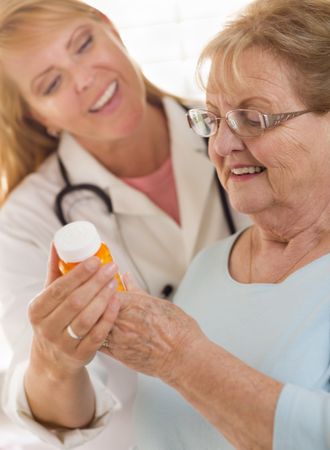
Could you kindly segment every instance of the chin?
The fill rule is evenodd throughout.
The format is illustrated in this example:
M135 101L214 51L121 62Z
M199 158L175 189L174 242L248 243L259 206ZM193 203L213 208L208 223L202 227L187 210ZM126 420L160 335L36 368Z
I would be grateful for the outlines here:
M146 112L144 107L141 105L139 105L129 111L122 120L122 123L117 127L124 133L133 133L139 129L142 124L143 124Z
M251 199L252 198L241 198L243 197L238 198L234 196L229 196L230 203L233 209L238 212L244 214L251 215L259 212L264 209L256 200L255 198Z
M117 124L115 123L112 124L110 128L108 125L106 130L104 130L107 138L114 139L124 139L134 135L134 134L138 132L141 127L143 123L144 113L142 107L141 110L137 110L133 111L126 115L126 117L120 119Z

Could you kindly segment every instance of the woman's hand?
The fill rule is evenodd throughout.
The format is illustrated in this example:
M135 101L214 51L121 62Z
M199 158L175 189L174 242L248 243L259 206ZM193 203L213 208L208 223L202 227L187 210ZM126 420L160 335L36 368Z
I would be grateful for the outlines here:
M157 377L174 388L195 409L229 439L236 448L272 448L272 433L276 406L282 385L278 382L253 369L233 355L207 338L194 320L178 307L170 302L152 297L135 288L129 288L127 292L116 294L121 301L121 308L109 337L109 349L101 349L131 368L149 375Z
M35 419L52 427L83 428L91 422L95 413L95 394L85 365L92 359L112 328L119 309L119 303L114 295L117 283L113 278L117 269L115 265L102 265L97 257L92 257L80 264L65 276L61 276L58 267L58 259L55 249L52 247L49 265L48 276L45 288L30 304L28 314L33 328L34 334L29 364L25 374L24 385L27 398ZM74 333L81 338L76 339L67 332L69 324Z
M129 286L130 282L125 279L125 283L129 291L115 295L122 301L120 311L109 336L109 349L102 348L101 351L112 356L134 370L169 381L175 377L180 365L179 363L186 348L190 348L193 343L205 338L196 321L186 314L177 306L165 300L158 299L151 296L133 286Z
M77 371L86 365L94 356L111 330L119 309L119 303L114 295L117 284L113 277L117 269L114 264L102 266L97 257L92 257L80 264L65 276L61 276L58 267L58 258L54 247L52 247L49 263L48 276L45 288L30 304L28 313L34 332L32 351L31 364L42 364L45 370L56 376L62 376ZM69 324L77 336L82 339L75 339L69 335L67 328Z

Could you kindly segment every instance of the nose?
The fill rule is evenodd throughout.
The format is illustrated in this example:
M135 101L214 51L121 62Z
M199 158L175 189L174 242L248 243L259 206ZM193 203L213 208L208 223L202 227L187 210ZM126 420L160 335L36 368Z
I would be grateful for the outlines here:
M218 155L223 157L228 156L231 152L236 151L242 151L245 147L243 142L241 138L234 133L229 127L225 120L220 120L217 132L211 139L210 145L212 145L213 149Z
M73 77L75 84L75 85L77 92L81 92L84 91L90 87L93 83L94 79L94 74L91 68L76 65L73 69Z

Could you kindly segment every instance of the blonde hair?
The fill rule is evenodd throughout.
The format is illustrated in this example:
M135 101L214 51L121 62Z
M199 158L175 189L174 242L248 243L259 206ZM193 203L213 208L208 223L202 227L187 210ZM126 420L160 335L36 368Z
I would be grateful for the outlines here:
M29 107L14 84L6 75L5 70L0 70L0 205L4 202L11 190L27 175L36 170L43 160L50 154L56 151L59 139L49 136L46 129L40 124L31 118L29 114ZM78 0L1 0L0 5L0 64L2 63L1 56L15 49L21 49L38 39L46 40L50 30L80 17L87 17L100 22L104 21L104 15L94 8ZM162 97L169 94L155 86L142 74L148 101L154 104L160 104ZM180 100L175 95L171 97Z
M203 77L203 70L206 62L211 63L208 81L208 86L219 86L221 78L221 87L230 91L236 84L242 82L239 65L240 57L245 50L252 47L258 47L272 54L285 64L292 75L292 88L308 109L323 111L330 111L330 0L256 0L249 5L233 20L227 23L223 30L205 47L198 61L198 74L199 80L205 89L205 81Z

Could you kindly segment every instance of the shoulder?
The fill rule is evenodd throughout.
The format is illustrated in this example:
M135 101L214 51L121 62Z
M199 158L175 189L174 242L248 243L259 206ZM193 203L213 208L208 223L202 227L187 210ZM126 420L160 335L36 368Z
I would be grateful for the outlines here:
M58 166L57 158L55 154L52 154L41 164L38 170L26 176L17 187L13 190L4 204L3 209L11 208L15 204L17 204L24 199L25 200L29 195L29 201L26 207L31 206L31 201L35 200L34 196L38 198L42 197L52 191L56 191L56 190L61 182Z
M189 266L180 286L179 291L194 291L198 284L200 286L205 286L210 278L214 278L214 272L224 274L227 272L228 260L232 247L239 233L220 240L208 246L199 252L194 258Z
M55 197L62 185L61 177L57 165L57 160L56 155L50 155L44 162L37 171L27 176L11 193L1 209L0 216L0 233L15 236L28 236L31 241L34 235L37 241L40 239L41 230L46 233L48 238L55 228L59 228L59 224L54 212L53 208Z
M228 265L229 257L236 240L242 232L241 230L234 234L218 241L206 247L196 255L189 266L182 282L182 285L188 286L192 286L196 285L196 280L200 280L201 284L205 284L205 280L213 277L214 273L221 274L219 273L226 274L228 269Z
M227 261L233 245L235 241L240 233L236 233L233 235L229 236L214 243L199 252L195 257L189 267L188 271L197 269L201 267L212 267L216 264L218 265L220 261Z
M190 312L195 308L199 309L200 305L205 305L218 290L219 284L223 283L227 276L228 259L234 239L232 235L207 247L197 254L190 265L175 295L173 302L185 310Z
M55 160L52 155L43 164L38 171L26 177L7 199L0 212L0 301L8 310L6 314L12 328L11 333L19 335L24 324L13 324L10 318L15 316L15 312L23 311L27 303L31 299L43 288L43 284L46 274L49 249L55 231L60 225L53 211L54 197L58 189L58 184L56 180ZM7 305L15 305L13 309Z

